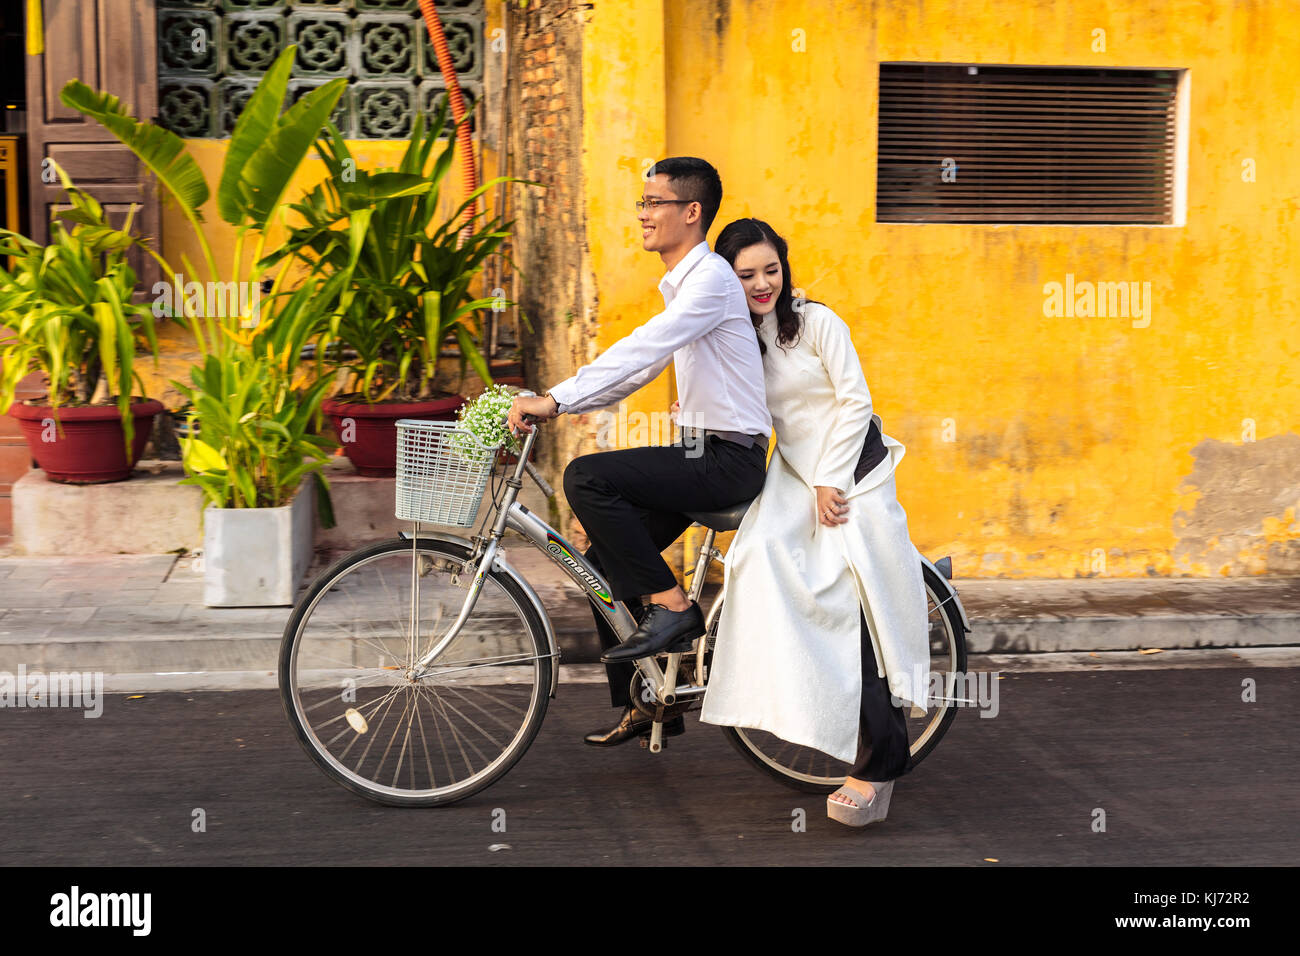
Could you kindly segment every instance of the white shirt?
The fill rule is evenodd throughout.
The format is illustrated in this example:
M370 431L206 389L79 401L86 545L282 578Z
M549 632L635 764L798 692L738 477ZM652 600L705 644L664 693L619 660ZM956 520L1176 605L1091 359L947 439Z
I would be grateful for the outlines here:
M702 240L659 283L666 309L631 332L574 375L549 390L561 413L579 413L612 405L654 379L673 361L681 412L679 422L694 427L769 436L773 426L766 402L762 360L743 287L729 264Z

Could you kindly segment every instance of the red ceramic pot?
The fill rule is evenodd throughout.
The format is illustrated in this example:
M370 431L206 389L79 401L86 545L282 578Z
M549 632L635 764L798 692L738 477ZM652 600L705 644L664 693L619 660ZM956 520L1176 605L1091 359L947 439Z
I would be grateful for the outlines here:
M10 407L10 415L17 419L32 456L50 480L65 483L83 484L112 482L127 479L149 440L154 417L165 408L158 400L141 400L129 406L135 424L130 459L126 454L121 417L117 406L60 407L57 413L59 425L55 425L55 413L51 407L16 403Z
M359 475L371 477L394 477L396 472L397 420L405 418L438 421L455 421L456 413L467 400L458 394L446 398L415 402L355 403L327 398L322 404L322 410L331 421L344 451Z

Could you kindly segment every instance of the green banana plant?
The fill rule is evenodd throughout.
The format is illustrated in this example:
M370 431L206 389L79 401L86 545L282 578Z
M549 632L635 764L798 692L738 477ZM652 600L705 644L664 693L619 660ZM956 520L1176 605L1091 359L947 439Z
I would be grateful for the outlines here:
M320 428L322 394L331 382L318 360L314 371L300 367L300 355L329 330L345 279L310 274L295 290L282 289L289 270L281 268L271 279L271 289L254 314L212 314L188 296L173 297L180 310L173 316L187 325L201 354L190 384L172 382L191 402L189 437L183 443L184 482L201 486L215 507L275 507L287 502L304 474L311 474L317 485L321 522L333 525L327 482L321 470L331 443L307 432L309 422ZM287 46L260 81L234 127L215 193L216 210L221 219L236 228L231 268L219 271L201 209L215 194L180 136L130 115L117 97L73 79L61 91L62 103L95 120L133 152L175 202L192 229L202 253L202 272L183 254L184 275L231 288L260 290L270 266L263 255L270 226L287 213L286 193L346 86L346 79L330 80L282 111L297 47ZM180 275L156 250L147 249L170 279Z
M77 79L67 83L59 95L64 104L95 120L129 148L172 197L192 227L201 249L209 279L259 280L266 269L257 266L272 217L283 210L285 193L345 88L346 79L334 79L307 93L287 110L281 112L297 46L288 46L263 76L236 123L230 139L216 195L217 210L222 219L237 228L232 276L220 276L204 226L201 208L212 194L199 166L185 150L185 141L170 131L129 115L116 95L95 91ZM243 245L250 237L256 246L251 269L245 273ZM216 344L218 339L210 326L200 344ZM175 273L161 256L157 259L170 276ZM185 262L190 274L197 274L190 263Z
M137 347L147 349L158 363L158 345L151 308L131 301L137 277L125 258L130 247L138 241L131 233L134 206L120 230L108 224L101 204L71 182L63 169L54 163L72 206L52 219L50 244L43 246L15 232L0 229L0 327L0 389L0 414L7 412L13 403L18 382L33 370L43 373L49 383L47 400L59 430L58 410L61 406L90 404L102 377L121 414L125 445L129 457L135 422L130 412L134 384L139 386L139 398L145 390L134 365Z
M369 402L430 398L441 346L453 335L460 347L461 375L470 363L486 384L492 381L489 367L477 344L482 341L481 310L514 305L511 300L477 297L469 290L491 255L499 253L513 223L479 212L466 224L461 215L486 191L501 182L533 183L511 177L495 178L476 189L448 219L435 224L442 183L454 160L455 136L449 135L438 153L434 151L448 125L446 101L426 127L423 115L416 116L407 146L396 169L369 171L361 167L332 123L316 147L330 174L292 207L304 224L291 229L288 241L261 261L267 268L288 259L300 263L311 274L345 277L332 313L322 358L333 367L347 371L343 392Z

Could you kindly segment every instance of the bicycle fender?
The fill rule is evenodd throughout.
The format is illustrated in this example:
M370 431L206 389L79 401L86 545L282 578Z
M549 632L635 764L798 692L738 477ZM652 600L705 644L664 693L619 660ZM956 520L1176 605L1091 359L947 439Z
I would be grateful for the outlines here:
M925 555L921 554L922 563L931 570L949 591L950 599L957 607L963 627L968 634L971 630L970 623L963 605L955 588L948 579Z
M528 581L511 564L499 550L494 559L493 568L508 575L519 585L534 608L543 624L550 652L553 656L554 665L552 669L550 693L551 698L555 698L558 682L560 657L557 639L553 626L544 605L539 596Z
M528 581L511 565L499 549L493 561L493 570L506 574L512 578L521 588L542 622L554 664L552 668L551 683L548 696L553 699L557 693L560 657L556 634L546 609L538 594ZM421 530L418 536L422 538L430 538L458 545L472 552L473 542L463 537L442 532ZM412 532L402 531L398 533L404 540L411 540Z
M472 552L474 542L461 536L440 532L421 529L419 533L419 538L431 538L460 545ZM412 532L403 530L399 532L399 537L409 542L413 536Z

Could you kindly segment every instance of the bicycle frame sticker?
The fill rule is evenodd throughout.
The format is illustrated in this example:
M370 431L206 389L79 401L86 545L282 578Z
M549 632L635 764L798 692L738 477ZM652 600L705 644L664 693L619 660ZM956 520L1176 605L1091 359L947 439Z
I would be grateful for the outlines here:
M554 533L548 530L546 534L545 550L556 556L567 565L586 583L588 587L605 606L613 610L615 605L611 595L602 585L599 579L592 574L583 563L577 560L570 551L566 543Z

